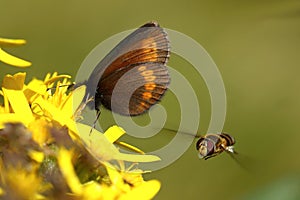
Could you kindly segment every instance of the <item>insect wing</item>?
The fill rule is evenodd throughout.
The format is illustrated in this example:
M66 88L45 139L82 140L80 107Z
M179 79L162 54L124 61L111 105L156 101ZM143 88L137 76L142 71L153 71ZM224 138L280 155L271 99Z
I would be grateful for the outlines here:
M167 88L169 81L168 71L165 65L169 56L169 43L166 32L155 22L150 22L139 28L124 39L98 64L87 81L87 92L96 99L95 103L96 108L101 104L115 112L124 115L137 115L143 113L159 100ZM111 96L117 83L126 73L129 73L127 82L123 80L122 84L128 84L123 87L124 91L128 90L127 86L130 87L139 84L139 87L135 88L136 92L132 93L131 99L126 101L130 104L125 106L125 110L120 108L125 104L114 102L112 107ZM120 98L124 92L118 91L115 95ZM151 81L151 77L155 77L155 79ZM138 110L134 110L134 107L138 107ZM148 72L153 74L147 74ZM148 96L147 94L152 94Z

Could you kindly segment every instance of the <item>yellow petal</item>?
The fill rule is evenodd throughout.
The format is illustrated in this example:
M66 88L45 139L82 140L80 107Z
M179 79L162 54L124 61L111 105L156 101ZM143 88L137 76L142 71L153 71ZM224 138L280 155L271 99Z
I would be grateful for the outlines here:
M124 134L125 134L125 132L121 127L115 126L113 126L111 127L105 131L104 135L104 137L105 135L109 142L110 141L112 143L113 143L118 139Z
M124 182L122 175L115 169L110 167L106 167L107 172L110 180L113 186L124 191L128 191L130 190L130 186Z
M38 190L42 183L42 177L38 176L38 173L34 170L27 170L17 165L13 166L11 166L6 169L1 169L1 179L2 177L5 181L5 185L8 186L8 191L13 192L15 198L12 199L34 199L33 197L39 192Z
M86 86L82 85L84 86L81 86L72 91L71 95L68 96L63 107L62 106L62 111L64 112L68 112L75 113L77 108L79 108L80 105L85 95Z
M44 153L36 151L32 151L34 150L31 151L28 153L29 157L39 163L41 163L44 159Z
M12 76L13 75L6 75L3 80L2 85L2 87L6 88L6 89L21 90L23 89L25 78L26 77L26 73L19 72Z
M31 66L31 63L25 60L18 58L7 53L2 49L0 47L0 61L1 61L7 64L19 67L27 67Z
M72 77L69 75L53 75L53 77L45 81L44 84L47 85L51 84L58 80L64 78L68 78L69 79Z
M113 159L119 152L115 146L107 140L107 139L103 134L99 132L95 129L92 130L94 131L90 134L91 127L87 125L79 123L77 123L77 127L80 138L82 139L85 144L87 149L91 154L92 155L101 162L101 161L105 161Z
M111 159L118 160L122 160L132 162L148 162L159 161L160 159L159 157L152 155L144 155L128 154L119 152L116 147L112 144L108 140L104 135L95 129L93 129L93 133L89 134L91 127L87 125L79 123L77 123L78 133L81 135L79 135L82 139L86 145L87 149L91 154L92 155L101 162L104 161L113 160ZM120 130L122 129L117 129Z
M49 138L51 138L51 133L50 135L49 130L51 127L49 121L42 117L35 120L30 123L29 122L28 129L31 131L33 140L39 144L42 148L44 146L47 141L48 143Z
M4 113L6 114L0 114L0 129L3 129L5 124L8 123L12 123L17 122L15 123L19 122L24 124L25 126L27 122L28 123L27 119L25 119L22 115L18 115L13 113L6 113L8 114Z
M137 186L145 182L142 176L142 173L146 173L146 172L139 169L133 169L135 170L131 171L122 172L123 179L126 183L131 185L132 186Z
M0 46L3 47L13 47L22 45L26 44L26 40L22 39L14 39L0 38Z
M23 88L25 76L25 73L17 73L17 74L13 76L9 75L5 76L4 80L3 81L2 90L4 94L7 98L15 114L20 115L18 116L23 116L23 120L25 121L25 125L26 125L31 121L34 119L34 118L29 105L25 96L23 92Z
M145 154L143 151L138 148L134 146L121 141L117 141L113 143L116 144L127 149L137 153L144 154Z
M11 109L10 111L10 107L8 99L9 98L5 95L4 94L2 90L4 101L3 99L4 103L3 101L4 105L4 112L6 113L10 113Z
M0 196L4 195L5 193L3 189L1 187L0 189Z
M162 160L157 156L153 155L140 155L132 154L120 153L118 154L113 158L117 160L122 160L132 162L151 162L158 161Z
M76 123L71 119L72 115L72 113L69 113L63 112L56 107L52 104L40 97L41 96L37 97L33 103L38 105L50 114L51 118L56 121L62 126L66 125L71 131L76 132L77 132Z
M28 100L28 101L32 102L34 98L33 98L35 94L42 95L47 95L47 88L43 81L35 79L33 79L26 85L24 89L24 93Z
M134 187L131 191L120 197L119 200L147 200L151 199L157 194L160 189L160 182L156 180L149 180L151 181L144 182L138 186Z
M40 96L46 97L47 95L48 97L47 89L46 85L42 81L35 79L34 79L26 86L25 84L25 87L23 89L24 94L27 100L32 106L31 108L33 113L42 115L41 114L43 113L40 107L39 107L34 104L33 105L34 100Z
M81 195L80 194L82 193L82 189L81 184L75 172L72 162L72 156L71 152L63 148L62 147L59 151L58 158L58 162L60 169L68 184L73 193Z
M4 106L0 106L0 114L6 114L6 112L4 111L6 111Z
M110 199L117 199L118 196L120 192L114 188L104 185L105 184L100 185L99 183L92 181L89 182L84 184L83 185L83 193L81 197L81 199L96 200L105 199L103 200Z

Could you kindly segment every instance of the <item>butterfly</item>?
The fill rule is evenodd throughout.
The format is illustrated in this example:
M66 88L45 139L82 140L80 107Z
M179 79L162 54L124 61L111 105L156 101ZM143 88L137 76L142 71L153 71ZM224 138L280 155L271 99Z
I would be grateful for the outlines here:
M165 93L170 82L170 78L166 64L170 55L170 45L167 34L164 29L159 26L157 22L149 22L140 27L126 37L105 56L96 66L86 82L84 83L87 87L86 96L94 99L93 103L89 103L88 106L97 111L97 120L100 114L100 106L102 105L115 113L126 116L135 116L143 114L152 106L159 102Z

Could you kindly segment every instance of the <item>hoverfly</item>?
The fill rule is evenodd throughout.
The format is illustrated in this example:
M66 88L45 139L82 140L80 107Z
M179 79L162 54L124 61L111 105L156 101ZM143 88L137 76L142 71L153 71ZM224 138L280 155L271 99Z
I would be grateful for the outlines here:
M237 153L234 149L235 140L232 136L226 133L216 134L209 133L199 138L199 139L196 143L196 150L197 148L199 158L202 159L207 160L207 159L218 155L225 151L226 152L230 154L232 156L233 154L237 154Z
M234 161L241 167L245 170L249 172L251 172L253 167L253 159L247 156L243 155L242 156L237 152L235 151L234 147L235 141L234 137L233 137L227 133L223 132L219 134L209 133L203 136L196 136L194 137L199 138L197 142L196 143L196 150L197 148L199 158L202 159L206 160L213 157L217 156L223 152L227 152ZM244 163L248 163L247 165Z
M233 159L237 161L238 160L234 157L239 153L236 152L234 148L235 140L230 134L226 133L223 132L219 134L215 133L209 133L202 136L196 135L189 133L180 131L179 133L184 134L191 135L192 137L199 138L196 143L196 148L198 152L198 157L201 159L207 160L208 159L216 156L222 153L223 152L227 152ZM172 132L176 132L175 130L167 128L164 128L164 129Z

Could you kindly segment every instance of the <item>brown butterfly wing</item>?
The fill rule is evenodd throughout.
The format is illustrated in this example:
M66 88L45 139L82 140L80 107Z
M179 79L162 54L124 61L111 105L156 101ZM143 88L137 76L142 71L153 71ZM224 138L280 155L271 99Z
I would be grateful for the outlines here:
M166 89L166 86L169 81L169 76L165 76L165 73L169 74L165 65L169 56L169 43L166 32L156 23L150 22L139 28L124 39L97 65L87 82L87 92L91 95L95 97L95 104L96 108L103 104L106 108L123 115L138 115L149 109L151 105L155 104L159 100ZM114 102L113 105L111 96L118 81L127 73L130 73L126 77L132 82L137 82L134 84L140 84L141 89L137 89L132 95L130 102L129 108L122 103ZM142 64L146 64L146 66L152 70L156 78L154 81L156 87L153 88L153 97L150 103L140 104L144 101L137 100L143 98L140 96L143 92L143 84L147 84L148 82L142 79L143 75L139 74L138 75L137 66ZM121 105L125 107L128 110L121 109ZM160 75L160 71L164 71L164 75ZM157 95L158 91L163 93L161 95ZM134 110L138 104L139 106L135 112ZM120 101L122 102L122 97L119 95ZM154 101L154 96L158 100ZM165 81L160 82L163 78ZM126 94L124 93L119 92L119 94Z
M150 107L158 102L164 94L166 90L169 83L170 79L167 68L162 64L149 62L140 64L124 68L115 72L108 78L102 81L98 89L98 96L96 96L96 99L100 99L102 105L111 110L122 115L130 115L132 116L141 114L148 110Z

